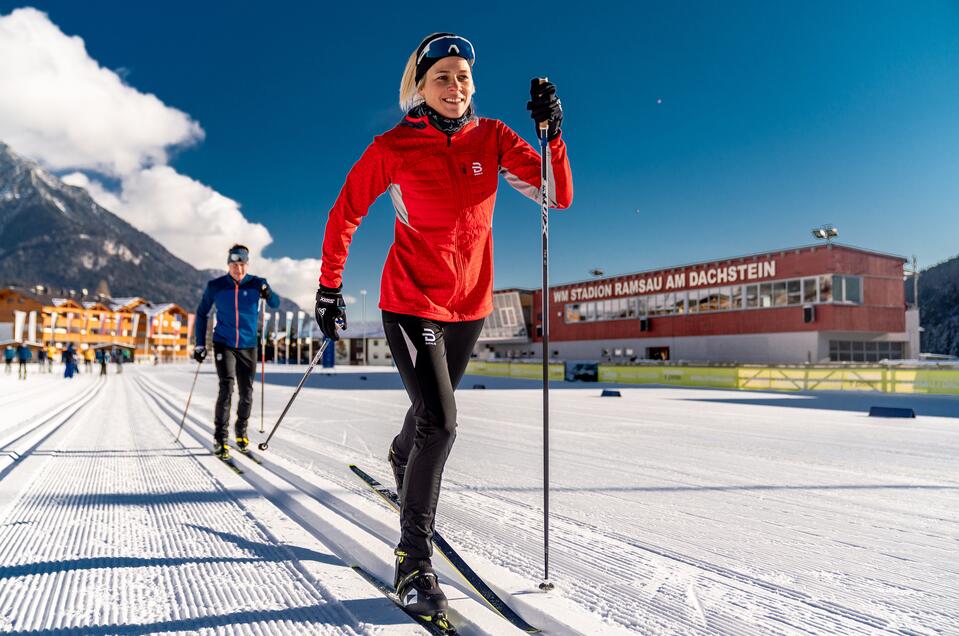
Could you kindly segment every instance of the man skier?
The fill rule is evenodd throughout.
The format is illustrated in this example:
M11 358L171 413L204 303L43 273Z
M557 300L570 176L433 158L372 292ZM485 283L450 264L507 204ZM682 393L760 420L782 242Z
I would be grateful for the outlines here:
M214 361L219 379L219 391L215 409L214 453L222 459L229 459L230 455L227 439L231 401L234 379L240 392L235 427L237 448L244 453L248 447L247 426L252 407L253 386L256 364L258 309L259 299L263 297L271 308L278 308L281 300L271 289L266 279L247 274L250 249L237 243L230 248L228 255L229 274L212 280L208 283L196 313L194 359L201 364L208 354L205 344L209 311L216 306L217 318L213 334Z

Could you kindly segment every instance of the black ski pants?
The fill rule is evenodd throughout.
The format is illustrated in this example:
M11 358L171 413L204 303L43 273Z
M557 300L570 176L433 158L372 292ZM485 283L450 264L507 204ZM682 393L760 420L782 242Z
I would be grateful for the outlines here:
M247 426L252 407L253 388L256 364L256 348L237 349L218 343L214 343L214 360L219 380L219 390L215 410L215 422L214 441L221 443L225 442L228 435L233 385L236 381L239 394L235 432L237 437L246 437Z
M406 466L401 495L401 536L398 548L413 558L431 558L435 516L444 467L456 436L456 406L453 393L464 375L472 351L484 323L484 319L465 322L443 322L383 311L385 334L394 360L412 404L407 413L400 433L394 439L391 447L395 462Z

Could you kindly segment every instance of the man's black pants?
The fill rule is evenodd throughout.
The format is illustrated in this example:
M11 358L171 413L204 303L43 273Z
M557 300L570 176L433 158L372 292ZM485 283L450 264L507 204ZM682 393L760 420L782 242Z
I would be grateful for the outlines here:
M246 437L248 420L252 409L253 390L256 362L256 348L237 349L218 343L214 343L214 360L219 380L219 391L216 403L214 440L224 444L228 435L233 385L236 381L239 394L235 431L237 437Z
M402 429L392 442L391 451L396 462L406 466L401 497L401 535L398 547L413 558L429 558L432 554L431 540L434 530L435 515L444 467L456 435L456 406L453 393L463 376L485 319L463 322L442 322L384 311L383 315L385 334L394 360L412 404L406 415Z

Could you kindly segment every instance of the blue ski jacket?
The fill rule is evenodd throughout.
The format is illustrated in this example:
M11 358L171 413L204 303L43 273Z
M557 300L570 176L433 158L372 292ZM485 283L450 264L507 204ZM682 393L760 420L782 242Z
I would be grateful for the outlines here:
M216 322L213 334L213 342L237 349L255 348L257 344L258 305L261 287L267 280L247 274L238 284L229 274L212 280L208 283L196 312L195 330L194 334L196 346L206 346L205 342L209 312L215 305L216 311ZM280 298L272 290L266 304L275 309L280 306Z

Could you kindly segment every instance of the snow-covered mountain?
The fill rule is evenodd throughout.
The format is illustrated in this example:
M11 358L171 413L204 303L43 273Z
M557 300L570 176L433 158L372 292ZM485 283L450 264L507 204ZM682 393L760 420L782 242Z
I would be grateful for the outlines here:
M0 141L0 284L45 285L49 287L96 290L104 281L112 294L118 296L142 296L154 302L175 302L190 311L196 307L210 274L199 270L175 256L155 240L96 203L84 189L68 185L32 161L18 155L7 145ZM297 309L290 301L284 300L282 307L289 311Z

